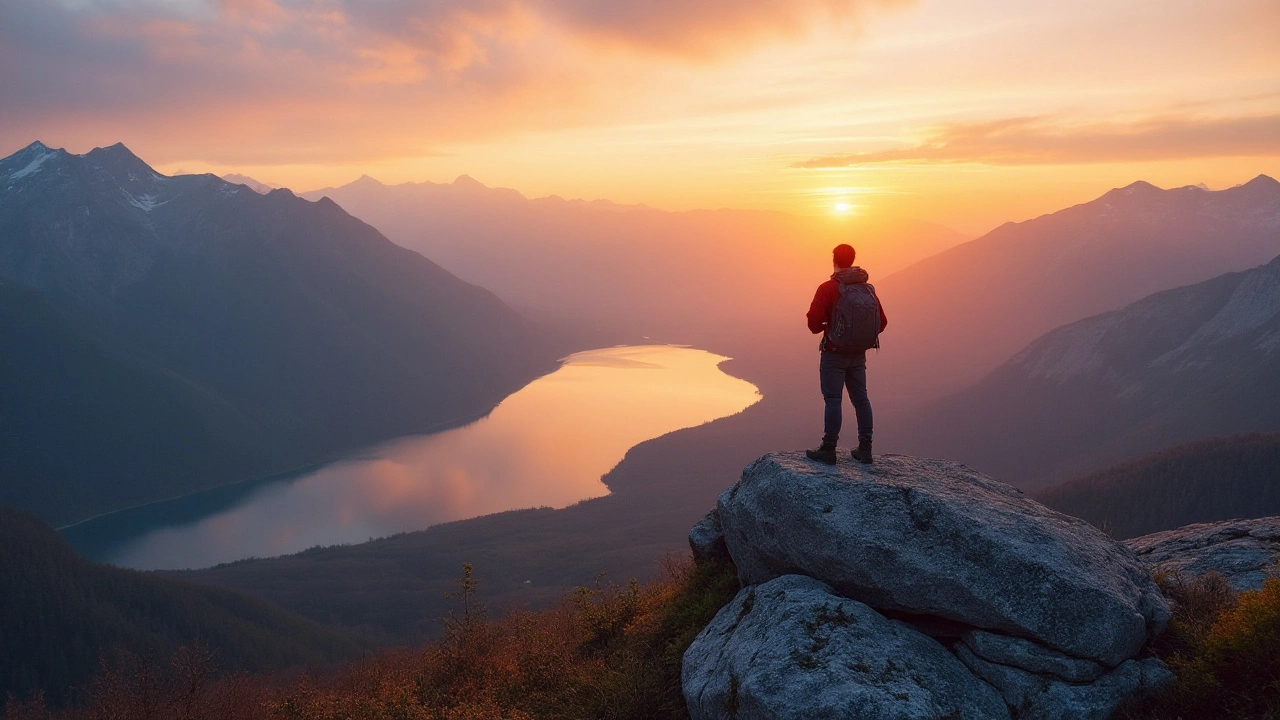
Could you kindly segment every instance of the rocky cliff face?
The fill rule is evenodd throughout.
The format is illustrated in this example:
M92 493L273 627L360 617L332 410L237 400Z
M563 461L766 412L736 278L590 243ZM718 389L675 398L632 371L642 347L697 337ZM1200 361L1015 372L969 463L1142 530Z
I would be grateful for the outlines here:
M690 535L696 558L727 554L737 566L743 589L696 638L684 657L683 687L692 718L1051 718L1106 719L1125 698L1162 686L1173 679L1157 658L1143 655L1146 643L1165 628L1170 609L1136 553L1084 522L1047 509L1015 490L956 463L889 455L868 466L849 463L831 467L810 462L801 453L775 453L754 461Z

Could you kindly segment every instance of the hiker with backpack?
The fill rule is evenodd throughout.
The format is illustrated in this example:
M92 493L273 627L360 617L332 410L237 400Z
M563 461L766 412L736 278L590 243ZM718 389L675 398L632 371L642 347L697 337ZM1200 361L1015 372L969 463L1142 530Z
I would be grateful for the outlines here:
M879 334L887 325L887 319L866 271L853 265L856 255L855 249L846 243L833 249L834 272L829 280L818 287L807 315L809 331L821 334L820 384L825 404L824 433L821 444L816 450L805 450L810 459L832 465L837 463L836 445L841 430L843 392L847 388L856 415L859 444L851 453L853 459L865 464L872 463L872 408L868 397L866 381L866 350L879 347Z

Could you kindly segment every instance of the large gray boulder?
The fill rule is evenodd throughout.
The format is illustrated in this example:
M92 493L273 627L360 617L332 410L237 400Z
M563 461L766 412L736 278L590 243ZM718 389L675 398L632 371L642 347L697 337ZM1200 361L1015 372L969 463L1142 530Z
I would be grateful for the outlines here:
M805 576L787 575L758 586L744 588L696 638L683 657L682 687L692 720L781 720L818 719L865 720L917 720L950 718L954 720L999 720L1011 717L1003 699L994 688L976 677L940 643L899 621L886 619L864 604L838 596L826 584Z
M1235 590L1256 590L1260 588L1269 570L1274 570L1280 553L1280 516L1252 519L1242 519L1190 525L1124 541L1150 569L1177 573L1189 578L1214 571L1224 576Z
M1170 610L1148 572L1131 551L1083 521L1049 510L1012 488L957 463L883 454L873 466L850 463L828 466L810 461L801 453L773 453L746 466L741 480L719 497L717 508L729 552L745 586L790 574L802 574L827 582L840 594L879 609L937 617L1029 639L1074 657L1094 660L1113 667L1136 655L1149 638L1164 630Z
M1162 689L1174 681L1174 675L1155 657L1142 660L1129 660L1092 682L1080 684L1067 682L1053 675L1045 675L992 662L977 656L966 644L956 646L957 657L977 676L998 689L1017 720L1106 720L1126 699Z

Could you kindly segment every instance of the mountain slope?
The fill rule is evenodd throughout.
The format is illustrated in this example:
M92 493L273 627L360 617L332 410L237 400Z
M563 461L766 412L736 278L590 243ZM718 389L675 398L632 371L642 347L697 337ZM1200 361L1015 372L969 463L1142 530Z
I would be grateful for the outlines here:
M1028 489L1180 442L1239 433L1280 430L1280 256L1266 265L1150 296L1124 308L1067 325L1040 338L972 388L919 412L913 421L918 444L932 454L956 458Z
M1124 306L1153 293L1257 266L1280 254L1280 183L1263 175L1243 185L1218 192L1191 186L1163 191L1143 181L1110 191L1095 200L1021 223L1008 223L982 237L931 257L878 283L877 289L892 309L892 328L882 346L894 359L877 385L885 392L917 406L973 384L1039 335L1067 323Z
M1170 448L1041 490L1035 497L1050 507L1108 529L1115 538L1126 539L1196 523L1242 518L1263 517L1280 514L1280 432L1216 438Z
M783 213L733 210L669 212L602 201L574 201L553 197L529 199L510 189L489 188L464 175L451 184L411 183L389 186L367 177L344 186L304 193L310 199L327 197L386 233L392 240L427 255L462 277L492 289L507 301L549 318L590 323L600 330L630 339L642 336L706 347L729 336L748 335L758 345L762 337L777 337L777 328L793 328L803 336L801 317L816 287L830 272L830 249L840 242L853 242L874 277L962 241L959 234L937 225L917 221L875 226L855 218L801 218Z
M0 701L11 693L21 698L34 690L43 690L51 700L62 701L73 687L89 679L98 666L100 657L120 649L139 654L153 653L157 663L183 645L200 642L215 652L220 666L231 669L262 670L322 663L355 657L364 646L351 636L329 629L264 602L233 592L96 564L81 559L58 534L34 516L0 506L0 648Z
M277 187L260 182L251 177L234 173L221 176L223 180L231 183L244 185L261 194L267 194Z
M25 381L3 380L10 399L0 411L8 452L0 462L0 501L14 503L58 522L313 462L370 442L475 417L552 364L565 348L484 290L459 280L416 253L399 247L328 200L311 204L282 189L263 195L209 175L161 177L119 144L78 156L35 144L0 162L0 271L8 317L41 342L5 336L5 362L27 368ZM82 349L75 372L64 378L41 359L73 344ZM101 382L106 361L131 373L128 382ZM77 393L67 383L77 373L100 378ZM149 429L158 423L182 437L157 435ZM40 302L18 300L22 293L36 293Z

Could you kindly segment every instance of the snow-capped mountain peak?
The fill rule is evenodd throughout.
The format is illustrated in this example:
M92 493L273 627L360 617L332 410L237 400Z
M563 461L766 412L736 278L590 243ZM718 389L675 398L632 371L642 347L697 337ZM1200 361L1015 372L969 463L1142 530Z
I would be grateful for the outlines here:
M50 160L67 154L65 150L49 148L37 140L16 153L0 161L0 179L10 185L19 180L39 172L44 165Z

